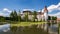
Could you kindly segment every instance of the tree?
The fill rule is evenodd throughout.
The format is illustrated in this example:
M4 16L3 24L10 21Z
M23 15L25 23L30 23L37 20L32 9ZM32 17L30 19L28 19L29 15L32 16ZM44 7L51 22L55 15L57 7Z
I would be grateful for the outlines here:
M17 21L18 20L18 16L16 10L14 10L14 20Z
M24 19L27 23L28 19L28 11L27 14L26 13Z
M10 14L10 20L14 21L12 20L14 20L14 15L13 10Z
M18 21L21 21L21 13L19 9L18 17Z
M4 22L5 20L6 19L2 16L0 16L0 22Z
M52 20L56 20L58 18L53 16L52 15Z
M34 23L37 19L37 12L35 10L33 13L34 17L33 16L34 19Z
M51 16L53 17L49 16L48 15L48 20L55 20L58 18L53 16ZM51 18L52 18L53 19L51 19Z
M48 20L51 20L51 18L52 17L48 16Z
M10 16L11 20L16 21L18 20L18 18L16 10L15 10L11 12Z

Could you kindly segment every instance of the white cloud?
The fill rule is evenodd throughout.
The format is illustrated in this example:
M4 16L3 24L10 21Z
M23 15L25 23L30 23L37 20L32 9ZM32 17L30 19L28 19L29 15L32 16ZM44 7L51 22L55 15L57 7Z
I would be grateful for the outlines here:
M58 5L51 5L48 7L47 8L49 12L52 12L54 9L59 10L60 10L60 3L56 4Z
M6 8L3 8L3 10L0 10L0 16L9 16L9 15L12 11Z
M28 11L26 10L30 11L34 11L34 9L23 9L23 11Z
M5 8L4 7L3 11L11 12L9 9Z
M6 8L2 9L5 10L9 10Z
M48 7L47 8L49 13L50 13L55 10L59 10L60 11L60 3L56 4L58 5L51 5ZM52 14L48 14L51 16L56 16L60 18L60 12L56 12L58 13ZM43 10L42 9L42 11L43 11Z
M41 10L36 11L39 12L41 12Z
M51 5L48 7L47 8L49 12L51 12L56 9L56 10L60 10L60 2L56 5ZM44 12L44 9L42 9L42 12Z

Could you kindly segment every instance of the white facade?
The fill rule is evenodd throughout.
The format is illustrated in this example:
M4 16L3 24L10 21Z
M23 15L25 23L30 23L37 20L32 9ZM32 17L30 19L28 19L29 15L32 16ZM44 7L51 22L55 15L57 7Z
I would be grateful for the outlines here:
M41 15L37 15L38 21L41 21L42 16Z
M48 13L46 11L44 14L45 21L47 21L48 17Z
M39 11L42 13L37 14L37 17L38 21L42 21L40 20L45 21L43 20L47 21L48 17L48 11L46 7L45 7L43 12ZM31 20L33 20L34 15L30 14L30 12L27 13L31 15L28 15L28 19ZM23 18L26 13L27 12L23 13L24 15L22 15L22 19ZM26 10L25 9L25 11L26 11ZM29 11L30 11L30 10L29 9Z
M28 15L28 19L31 20L33 20L33 15Z
M46 13L45 13L42 15L38 14L37 17L38 21L42 21L40 20L45 21L43 20L47 21L48 17L48 14ZM33 21L33 19L34 15L28 15L28 19L32 21ZM23 18L25 15L20 16Z

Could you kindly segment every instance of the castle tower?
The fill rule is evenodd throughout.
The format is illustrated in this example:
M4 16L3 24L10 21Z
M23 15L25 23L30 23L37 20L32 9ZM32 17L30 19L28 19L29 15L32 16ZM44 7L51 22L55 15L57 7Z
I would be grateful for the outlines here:
M48 14L47 6L44 7L44 12L47 12Z
M46 5L44 8L44 16L46 18L44 18L46 22L48 18L48 11Z

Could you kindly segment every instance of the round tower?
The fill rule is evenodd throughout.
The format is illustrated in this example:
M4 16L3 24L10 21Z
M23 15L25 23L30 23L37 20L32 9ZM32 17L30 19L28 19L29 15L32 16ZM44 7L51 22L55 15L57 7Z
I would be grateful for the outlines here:
M45 21L49 20L48 19L48 13L47 6L45 6L44 9L44 13Z

